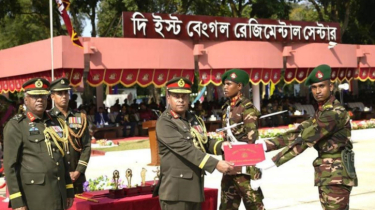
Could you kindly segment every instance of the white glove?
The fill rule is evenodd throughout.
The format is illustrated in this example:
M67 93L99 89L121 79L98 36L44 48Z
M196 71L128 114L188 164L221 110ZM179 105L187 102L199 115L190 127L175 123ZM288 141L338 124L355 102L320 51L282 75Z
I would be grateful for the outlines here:
M265 139L259 139L255 141L255 144L262 144L263 146L264 151L266 152L267 150L267 146L265 141L263 140Z
M250 185L253 190L256 191L257 191L262 183L262 179L254 180L251 179L250 181Z
M260 169L262 170L266 170L276 166L274 162L273 163L272 159L267 159L263 161L256 164L255 167Z

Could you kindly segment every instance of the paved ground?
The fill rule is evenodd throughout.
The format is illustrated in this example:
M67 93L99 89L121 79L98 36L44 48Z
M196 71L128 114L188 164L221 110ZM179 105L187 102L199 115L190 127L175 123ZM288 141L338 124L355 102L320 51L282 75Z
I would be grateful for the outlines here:
M314 210L321 209L318 199L317 188L313 186L313 172L312 161L316 158L317 154L314 149L308 149L302 154L279 168L274 168L265 172L263 176L263 183L262 187L265 198L264 202L267 209L288 210ZM350 209L357 210L368 210L375 209L375 183L374 179L375 171L375 137L371 136L365 137L372 140L358 140L354 145L354 150L356 154L356 167L359 178L359 187L354 188L352 192ZM87 175L88 178L94 178L104 174L111 176L112 172L116 169L120 171L120 176L124 179L125 170L130 167L133 171L133 177L132 184L140 183L140 174L142 167L145 167L148 171L146 176L148 180L152 180L155 174L151 172L157 168L146 166L150 161L150 153L148 149L143 150L137 150L121 152L109 152L104 156L92 157L88 166ZM213 174L209 174L206 178L205 187L220 188L221 174L215 171ZM242 205L240 209L246 209ZM4 182L0 179L0 184ZM0 190L0 194L5 192ZM266 154L269 156L273 154Z

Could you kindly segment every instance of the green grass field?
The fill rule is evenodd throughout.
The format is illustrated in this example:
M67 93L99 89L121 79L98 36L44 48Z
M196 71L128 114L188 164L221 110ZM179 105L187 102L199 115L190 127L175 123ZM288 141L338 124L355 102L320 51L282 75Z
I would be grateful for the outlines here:
M119 151L132 150L141 149L145 149L150 148L150 144L148 139L146 139L144 140L130 141L120 142L120 145L116 147L106 148L95 148L95 150L105 151L106 152Z

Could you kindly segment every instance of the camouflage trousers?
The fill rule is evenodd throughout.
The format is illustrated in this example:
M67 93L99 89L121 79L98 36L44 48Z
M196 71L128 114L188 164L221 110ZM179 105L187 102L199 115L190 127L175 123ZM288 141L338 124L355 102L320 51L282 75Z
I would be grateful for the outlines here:
M319 186L319 194L320 200L323 210L349 210L349 199L352 187L343 185L322 185L324 186Z
M262 202L263 198L263 194L260 188L256 191L252 190L250 186L250 175L223 175L221 183L221 203L219 209L222 210L238 210L241 202L242 197L244 205L247 210L263 210L264 206Z

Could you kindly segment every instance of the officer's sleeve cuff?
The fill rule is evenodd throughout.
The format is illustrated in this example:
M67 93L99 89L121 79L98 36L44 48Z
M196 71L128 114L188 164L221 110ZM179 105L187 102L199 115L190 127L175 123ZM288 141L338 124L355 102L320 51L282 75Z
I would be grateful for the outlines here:
M222 147L223 140L221 140L217 141L214 145L214 155L222 155L223 153L222 149L221 151L221 145Z
M26 206L22 198L22 196L21 192L16 192L18 193L14 193L10 195L9 196L10 201L10 205L13 209L18 208L25 206Z
M77 171L78 171L82 174L84 174L86 170L88 163L84 161L80 160L79 160L76 170Z
M278 168L281 164L282 166L282 163L280 163L279 158L276 157L278 156L274 156L272 159L272 160Z
M199 168L200 168L211 173L215 170L216 166L219 161L215 158L214 158L209 155L207 153L201 162L199 166Z

